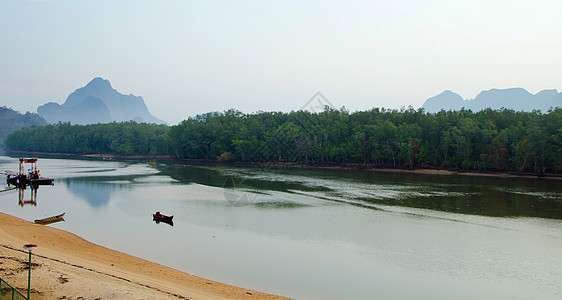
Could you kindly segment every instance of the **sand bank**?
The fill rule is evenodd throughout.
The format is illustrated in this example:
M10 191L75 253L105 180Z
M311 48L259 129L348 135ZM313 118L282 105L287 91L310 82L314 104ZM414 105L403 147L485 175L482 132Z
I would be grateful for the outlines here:
M25 294L27 290L27 269L28 253L22 249L23 244L33 243L40 246L32 252L32 299L287 299L282 297L267 294L208 280L91 243L71 233L51 227L38 225L0 212L0 277Z

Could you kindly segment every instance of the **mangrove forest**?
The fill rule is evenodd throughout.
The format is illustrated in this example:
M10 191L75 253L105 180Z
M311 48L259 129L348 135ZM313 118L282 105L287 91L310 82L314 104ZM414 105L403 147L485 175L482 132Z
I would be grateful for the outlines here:
M436 168L483 171L487 170L512 172L555 173L562 171L562 108L552 109L545 113L539 111L527 112L518 112L508 109L474 112L467 110L426 113L421 109L388 110L376 108L366 111L350 112L343 108L338 110L326 107L324 111L315 113L306 111L243 113L233 109L220 113L208 113L189 118L174 126L130 122L87 125L73 125L66 123L25 128L11 134L4 140L8 150L39 152L85 154L90 153L124 155L166 155L178 159L231 161L236 162L294 162L310 165L360 165L385 168Z

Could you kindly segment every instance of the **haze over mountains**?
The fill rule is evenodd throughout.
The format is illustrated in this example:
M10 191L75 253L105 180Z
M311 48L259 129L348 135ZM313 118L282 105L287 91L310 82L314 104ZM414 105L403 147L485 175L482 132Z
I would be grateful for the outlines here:
M142 97L131 94L125 95L113 89L109 81L97 76L85 86L72 92L62 105L52 102L47 103L37 108L37 113L49 123L68 122L75 124L91 124L117 122L132 121L139 123L148 123L165 124L167 123L151 115ZM435 113L441 110L459 110L463 108L478 111L488 108L497 109L506 108L518 111L524 111L541 110L544 114L550 109L556 107L562 107L562 94L554 89L542 91L534 95L522 88L510 88L508 89L493 89L482 91L475 99L465 100L460 95L448 90L436 96L427 99L422 106L426 112Z
M112 88L109 81L99 77L96 77L85 86L76 90L68 96L66 100L62 105L52 102L47 103L37 108L38 114L45 119L48 123L69 122L73 124L91 124L116 122L133 121L140 123L148 123L165 124L165 122L152 116L148 110L142 97L131 94L127 95L122 94Z
M511 88L507 89L493 89L482 91L475 99L469 100L465 100L459 95L449 90L447 90L436 96L429 98L422 106L426 112L435 113L441 110L461 110L462 108L469 109L476 112L487 108L498 109L505 108L517 111L524 111L541 110L544 114L551 108L558 107L562 107L562 94L555 89L545 90L533 95L523 88Z

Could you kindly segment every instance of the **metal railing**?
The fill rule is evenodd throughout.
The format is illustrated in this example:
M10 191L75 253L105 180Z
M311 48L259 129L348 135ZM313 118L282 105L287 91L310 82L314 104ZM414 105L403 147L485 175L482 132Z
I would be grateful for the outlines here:
M21 293L16 289L2 279L0 277L0 300L28 300L28 298Z

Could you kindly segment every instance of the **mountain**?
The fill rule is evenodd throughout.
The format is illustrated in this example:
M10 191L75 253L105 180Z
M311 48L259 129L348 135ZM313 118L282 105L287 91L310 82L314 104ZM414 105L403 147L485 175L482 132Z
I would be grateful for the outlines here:
M557 107L562 107L562 93L558 93L556 89L544 90L534 95L522 88L510 88L508 89L492 89L483 91L476 96L473 100L465 100L459 95L450 91L446 91L436 96L427 99L422 106L426 112L435 113L441 110L459 110L463 108L477 112L487 108L498 109L505 108L517 111L525 111L540 110L546 113L550 108Z
M127 95L122 94L113 89L109 81L99 77L96 77L85 86L76 90L68 96L66 100L62 105L52 102L47 103L37 108L38 113L49 123L70 122L73 124L89 124L117 122L132 121L139 123L148 123L165 124L165 122L156 118L150 114L142 97L131 94Z
M436 96L430 98L426 100L426 101L422 107L428 112L437 112L442 109L447 111L450 110L460 110L463 106L464 102L463 98L459 95L449 90L447 90Z
M6 107L0 107L0 146L4 147L3 141L6 136L15 131L19 130L23 128L34 126L42 126L47 125L47 122L41 117L37 114L28 112L24 114L22 114L11 109Z

